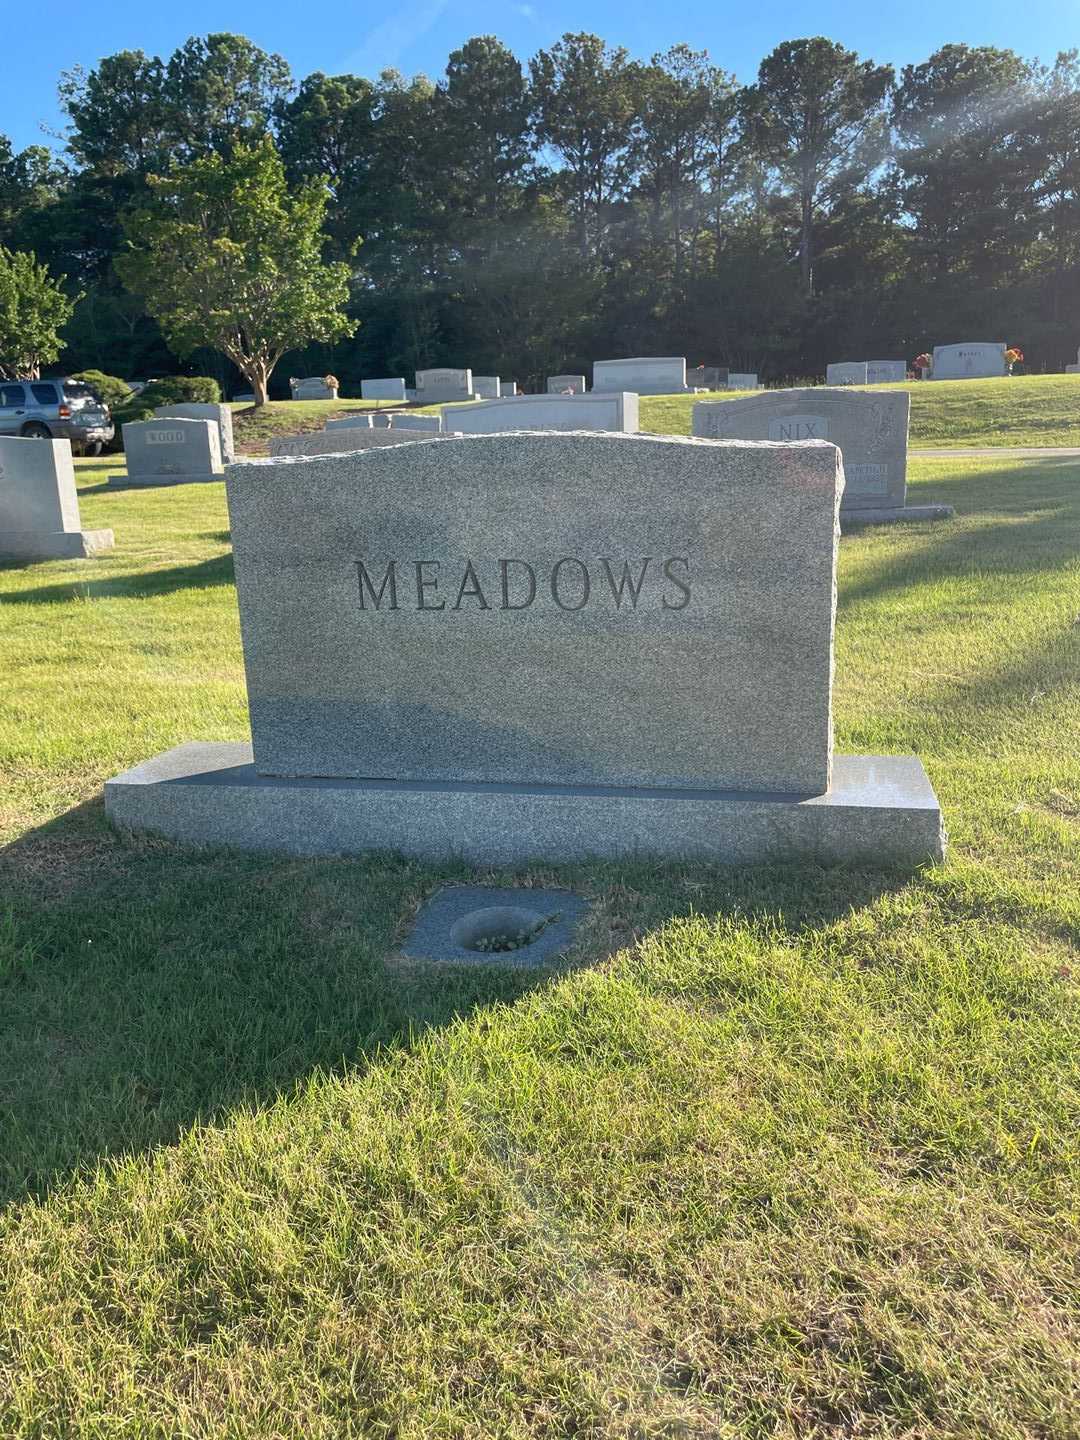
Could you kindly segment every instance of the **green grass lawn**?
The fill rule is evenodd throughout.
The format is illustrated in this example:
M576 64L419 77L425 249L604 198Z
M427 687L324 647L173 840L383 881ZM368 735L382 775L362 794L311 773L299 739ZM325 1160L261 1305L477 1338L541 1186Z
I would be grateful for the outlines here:
M401 960L395 948L419 901L464 867L431 868L388 855L316 861L192 850L111 832L99 802L104 778L185 738L244 738L246 710L223 486L106 492L115 459L80 463L83 525L115 529L117 550L96 560L0 569L0 773L0 1436L257 1437L498 1440L780 1440L1075 1440L1080 1409L1080 995L1080 466L1003 459L912 462L912 500L955 504L955 521L865 530L841 542L836 705L838 750L920 753L943 802L952 845L946 865L911 877L873 869L602 864L489 877L577 887L595 900L581 943L562 967L544 972L430 968Z

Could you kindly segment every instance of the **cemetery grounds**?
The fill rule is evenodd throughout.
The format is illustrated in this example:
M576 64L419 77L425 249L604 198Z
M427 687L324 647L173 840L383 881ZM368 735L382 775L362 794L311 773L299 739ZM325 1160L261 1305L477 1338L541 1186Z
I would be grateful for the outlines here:
M1010 459L1009 445L1080 445L1080 377L914 387L913 443L1001 446L999 457L910 460L910 501L955 504L954 521L853 531L840 545L835 716L838 751L918 753L942 802L950 834L948 863L913 876L873 870L605 864L481 874L493 883L572 885L595 902L580 943L564 964L543 972L422 967L395 952L419 904L442 884L477 874L381 855L309 861L191 849L111 831L100 805L103 780L185 739L244 739L246 709L223 485L106 492L117 457L79 462L83 526L115 528L116 550L98 559L0 570L4 687L0 723L0 1435L386 1437L965 1437L995 1440L1073 1440L1080 1431L1080 953L1080 458ZM642 400L642 427L689 432L690 398ZM315 423L349 406L272 406L256 425Z

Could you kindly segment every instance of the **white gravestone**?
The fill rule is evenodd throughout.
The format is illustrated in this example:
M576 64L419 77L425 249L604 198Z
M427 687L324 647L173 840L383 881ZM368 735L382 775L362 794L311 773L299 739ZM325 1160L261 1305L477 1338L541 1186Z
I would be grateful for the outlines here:
M476 396L481 399L497 399L502 395L500 377L496 376L473 375L473 389Z
M87 557L113 547L113 532L107 529L83 531L81 525L70 442L66 440L51 440L0 436L0 559L30 561Z
M361 381L361 397L366 400L403 402L406 398L406 390L404 378L374 378Z
M222 404L191 402L183 402L156 408L153 412L153 418L181 418L210 420L218 426L222 461L226 464L232 463L235 458L232 412L229 406Z
M868 366L866 362L840 362L827 365L826 382L827 386L858 385L865 385L868 380Z
M547 377L546 387L549 394L564 394L568 392L575 394L582 394L586 392L586 379L584 375L573 375L567 374Z
M327 420L324 427L325 430L348 429L358 428L363 429L373 429L373 415L369 412L359 412L343 417Z
M705 438L782 442L821 440L838 445L843 457L846 482L841 507L843 517L864 512L890 512L894 518L916 518L914 511L905 511L910 395L905 391L889 393L854 391L844 388L808 387L768 391L742 400L701 402L694 405L693 434Z
M1009 373L1005 356L1006 346L1004 342L969 342L934 347L931 379L936 380L1004 377Z
M472 369L455 369L446 367L416 371L415 399L418 403L427 404L460 402L472 400L475 396Z
M630 392L649 395L689 393L691 388L687 386L685 357L635 357L624 359L593 362L593 392Z
M127 475L110 475L108 484L115 488L221 481L224 473L218 425L208 420L171 418L128 423L122 427L124 449L127 463Z
M729 372L727 386L728 390L756 390L758 386L758 377L756 373L739 373Z
M907 379L907 362L903 360L879 360L867 362L867 383L872 384L901 383Z
M475 403L468 406L451 407L444 411L444 422L449 427L464 434L490 434L511 431L615 431L625 433L637 433L639 426L638 396L633 392L599 394L595 391L586 395L530 395Z
M518 395L518 387L516 382L510 381L501 381L501 396L506 397L514 397Z
M307 377L299 379L290 377L291 398L295 400L336 400L338 396L338 387L327 385L324 377Z

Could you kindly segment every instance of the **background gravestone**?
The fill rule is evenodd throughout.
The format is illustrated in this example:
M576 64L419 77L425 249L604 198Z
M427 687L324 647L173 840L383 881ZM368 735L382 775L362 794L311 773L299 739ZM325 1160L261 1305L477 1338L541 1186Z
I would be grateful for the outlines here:
M472 369L443 368L416 371L415 399L419 403L428 404L469 401L475 397Z
M826 384L830 386L857 385L865 385L868 380L868 366L866 362L840 362L827 365Z
M1008 374L1008 369L1005 357L1006 346L1004 342L966 342L934 347L931 379L936 380L1004 377Z
M687 370L686 381L688 386L696 389L715 390L726 388L728 379L729 371L727 367L708 366L701 365Z
M907 362L903 360L880 360L867 362L867 383L872 384L898 383L906 381L908 371Z
M371 412L356 412L346 416L327 420L324 426L324 430L329 431L339 429L364 429L369 430L373 428L374 420Z
M229 406L222 404L191 402L181 402L160 407L153 411L153 418L180 418L208 420L218 426L221 459L224 464L232 463L235 457L235 452L232 411Z
M632 392L640 394L670 394L688 392L685 357L638 357L594 362L592 392Z
M290 378L291 399L296 400L336 400L338 396L338 387L334 385L328 385L324 377L307 377L303 378Z
M567 375L551 376L547 378L546 386L548 394L561 394L569 391L576 394L582 394L586 392L586 379L584 375Z
M220 481L224 474L218 426L210 420L169 418L123 424L122 430L127 469L127 475L110 475L108 483L114 487L124 487Z
M637 394L599 393L595 391L585 395L529 395L475 403L460 407L451 407L444 411L444 424L463 434L489 434L516 430L599 431L637 432L639 427L639 407Z
M361 397L366 400L403 402L406 397L406 390L404 378L395 377L393 378L374 378L361 381Z
M698 436L731 440L788 442L811 439L835 443L843 454L845 485L841 514L861 509L903 509L906 497L906 475L910 398L909 393L852 392L844 388L806 387L765 391L741 400L697 402L693 408L693 433Z
M758 386L758 375L753 373L741 373L729 372L727 388L731 390L756 390Z
M489 376L473 375L473 390L476 396L481 399L498 399L501 394L501 387L500 376Z
M0 559L26 561L85 557L113 548L113 532L108 529L84 531L81 526L70 441L2 436L0 440Z

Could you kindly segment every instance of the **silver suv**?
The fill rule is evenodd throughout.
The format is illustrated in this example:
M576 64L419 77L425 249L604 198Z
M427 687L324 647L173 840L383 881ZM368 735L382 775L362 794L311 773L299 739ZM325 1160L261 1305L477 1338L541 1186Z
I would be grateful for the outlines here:
M76 453L97 455L112 438L115 430L108 407L87 384L68 378L52 378L38 381L0 381L0 435L63 439L68 439Z

